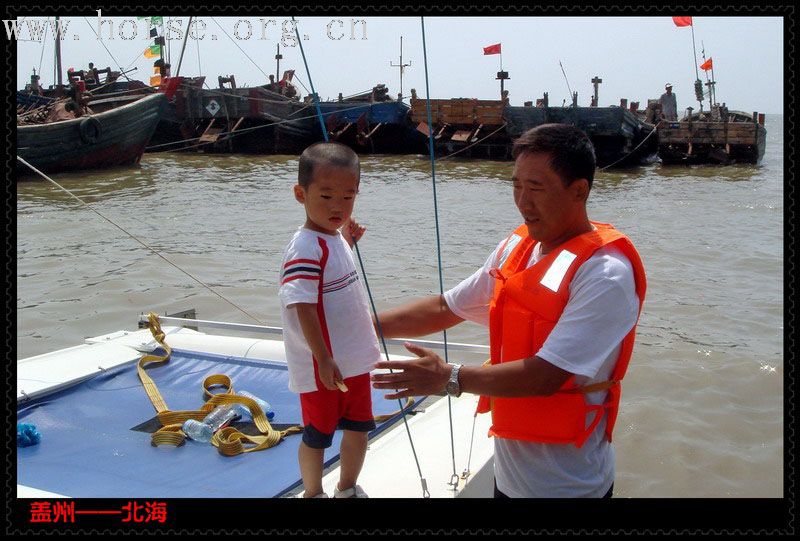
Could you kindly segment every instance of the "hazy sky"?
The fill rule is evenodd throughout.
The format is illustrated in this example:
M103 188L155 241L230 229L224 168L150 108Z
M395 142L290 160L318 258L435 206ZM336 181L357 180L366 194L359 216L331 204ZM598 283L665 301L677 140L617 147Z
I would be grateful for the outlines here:
M647 98L659 98L666 82L672 82L680 110L697 105L694 96L695 67L691 27L676 28L669 16L649 17L425 17L431 98L467 97L493 100L499 97L499 82L494 79L500 65L500 55L484 56L482 47L502 42L502 62L511 79L505 82L513 106L549 93L551 106L570 101L566 82L558 61L562 62L571 89L578 92L579 105L588 105L592 92L591 77L601 76L600 105L618 104L621 97L645 106ZM406 97L414 87L422 98L425 94L425 76L420 17L356 17L331 15L323 17L296 17L315 87L323 99L365 91L378 83L385 83L394 96L399 92L399 69L388 64L399 62L400 39L403 35L403 63L412 63L405 71L403 89ZM702 63L701 46L713 60L718 100L734 110L783 113L784 25L779 17L693 17L698 63ZM275 46L283 40L281 70L292 68L309 89L308 77L293 33L281 31L291 28L290 18L244 15L240 17L203 17L195 39L189 38L180 75L206 75L209 86L217 87L217 75L235 74L238 86L267 83L266 74L275 73ZM99 67L138 67L131 77L147 82L152 70L152 62L141 55L150 42L145 21L118 17L108 18L113 24L113 39L109 39L110 24L103 25L103 40L109 55L94 35L98 25L97 13L87 11L87 17L70 17L62 49L63 67L85 68L91 60ZM54 43L50 29L45 41L29 41L28 22L42 24L45 18L23 18L21 26L17 66L18 88L22 87L34 68L41 68L43 84L53 84ZM170 54L173 72L177 67L181 44L178 32L169 32ZM185 34L189 18L175 19L172 26ZM257 63L257 68L238 47Z

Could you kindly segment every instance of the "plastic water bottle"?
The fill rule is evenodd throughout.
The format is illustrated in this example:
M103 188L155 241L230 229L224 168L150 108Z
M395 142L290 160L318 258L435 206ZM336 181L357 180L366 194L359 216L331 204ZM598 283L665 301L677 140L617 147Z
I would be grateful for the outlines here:
M213 432L211 426L203 422L193 419L187 419L182 426L183 432L192 440L204 443L210 442Z
M250 398L256 402L261 408L268 420L272 420L274 418L275 414L271 407L269 403L247 391L242 390L237 392L238 395L244 396ZM242 404L238 404L245 413L248 418L253 419L248 408Z
M242 417L242 412L246 409L237 404L223 404L213 409L211 412L206 415L202 422L210 426L212 430L212 433L215 432L232 421Z

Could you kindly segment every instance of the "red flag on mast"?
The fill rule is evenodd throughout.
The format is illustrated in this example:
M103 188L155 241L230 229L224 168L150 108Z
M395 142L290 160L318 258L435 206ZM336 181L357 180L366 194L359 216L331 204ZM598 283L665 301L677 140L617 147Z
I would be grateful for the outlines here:
M712 57L708 57L710 58L702 64L700 65L700 69L704 70L705 71L712 70L713 68L713 61Z
M681 27L692 26L692 16L682 16L680 17L672 17L674 23L677 27Z
M485 55L501 54L501 43L500 43L489 46L483 48L484 54Z

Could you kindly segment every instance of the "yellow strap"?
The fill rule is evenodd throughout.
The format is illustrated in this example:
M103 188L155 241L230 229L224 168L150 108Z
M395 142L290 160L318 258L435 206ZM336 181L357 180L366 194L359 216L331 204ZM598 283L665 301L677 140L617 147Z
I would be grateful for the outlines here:
M286 436L302 432L303 426L293 426L281 431L273 429L265 414L256 401L248 397L235 395L230 377L223 374L209 375L203 382L204 394L209 398L199 410L170 411L154 382L145 371L145 366L152 363L161 363L168 362L172 351L165 341L165 334L161 328L157 313L148 314L149 327L154 338L166 351L166 356L144 355L139 361L137 371L147 394L157 411L157 418L163 427L151 435L152 446L165 445L181 446L185 442L186 436L182 429L183 423L189 419L201 420L212 410L220 404L241 404L248 408L261 436L249 436L232 427L227 427L217 431L212 437L211 442L224 456L230 456L267 449L276 445ZM390 414L375 416L375 422L382 422L398 414L399 410ZM226 391L219 393L212 393L209 389L214 386L224 387ZM403 410L414 404L414 398L408 397ZM253 447L245 447L244 443L253 444Z
M587 394L606 390L620 383L619 380L607 380L609 381L600 382L582 387L561 391L558 392L569 393L576 393Z

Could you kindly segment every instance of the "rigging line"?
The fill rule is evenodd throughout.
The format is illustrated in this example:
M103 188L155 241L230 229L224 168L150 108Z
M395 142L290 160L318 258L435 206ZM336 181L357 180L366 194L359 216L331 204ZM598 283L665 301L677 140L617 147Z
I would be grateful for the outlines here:
M95 209L93 205L87 203L67 189L33 166L21 157L17 155L17 160L24 164L36 173L84 205L127 235L162 259L167 263L186 275L196 282L210 291L229 304L260 324L265 325L262 321L234 303L188 272L184 270L168 259L159 252L131 233Z
M437 161L442 161L450 158L478 144L504 129L508 125L505 122L501 127L479 140L461 149L450 154L437 159Z
M237 42L233 40L227 32L218 22L213 16L212 19L223 32L251 62L265 77L265 79L268 79L268 76L254 60L239 46Z
M559 59L559 64L561 68L563 74L568 88L570 99L572 99L573 94L570 86L564 69L562 64L560 60Z
M202 76L202 72L200 56L200 45L199 40L196 40L196 46L197 46L196 50L197 54L198 68L199 76ZM204 80L204 84L208 85L206 84Z
M280 124L289 124L302 120L306 120L310 118L317 118L317 114L288 119L282 120L248 128L242 128L233 132L223 132L218 134L219 137L226 135L228 139L254 131L279 125ZM145 151L150 151L157 148L176 145L183 143L188 143L192 141L198 141L200 137L194 137L180 141L174 141L146 147ZM201 143L180 148L175 150L187 150L205 145L208 145L220 142L218 138L217 141L206 141ZM356 107L349 107L346 109L342 109L328 113L323 113L323 116L330 115L363 107L363 104ZM160 152L172 152L169 150L163 150Z
M432 130L432 118L430 100L429 81L426 42L426 36L424 22L424 17L420 17L422 33L425 74L426 96L426 106L428 125L429 150L431 165L431 172L433 192L436 238L440 294L443 295L443 279L440 236L437 195L435 176L435 163ZM452 400L448 394L448 410L450 429L451 448L453 472L450 483L455 491L458 484L458 476L456 472L455 455L454 434L452 416ZM449 362L447 343L447 333L445 328L443 335L445 362Z
M627 158L631 155L647 141L653 134L657 132L657 129L664 120L660 120L654 127L652 131L633 149L627 154L615 162L602 168L597 171L601 172L612 167Z
M319 119L325 142L329 141L327 128L324 123L323 117L319 103L319 97L315 90L302 43L299 35L299 31L297 26L297 22L293 16L291 21L293 21L298 43L300 44L301 53L309 80L312 95Z
M84 20L95 35L97 39L101 44L117 66L118 66L122 76L124 76L128 81L132 81L127 75L119 63L107 47L94 28L89 22L87 18L83 17Z
M38 72L37 72L41 78L41 67L43 60L44 50L45 52L46 41L48 29L49 24L45 24L44 35L42 42L42 51L41 51L39 67ZM46 21L46 23L49 23L49 16Z
M383 346L387 361L391 360L390 359L379 320L378 315L368 283L366 271L363 263L358 245L355 238L351 237L356 251L365 285L370 301L373 314L375 318L377 328ZM292 17L298 42L300 46L301 53L312 90L312 96L314 100L325 142L329 141L328 133L319 104L319 100L314 88L313 83L300 37L296 19ZM401 400L398 398L403 421L419 475L424 498L429 498L430 494L427 487L427 482L422 473L421 468L411 433L408 424L406 412Z
M319 115L314 114L308 116L282 120L277 122L272 122L267 124L240 129L233 132L221 132L218 136L226 135L230 138L245 134L250 132L282 124L293 123L311 118L315 118ZM157 148L200 140L196 137L183 140L165 143L146 147L145 151L150 151ZM360 105L338 110L327 113L323 113L323 116L331 115L364 107L364 105ZM212 144L220 140L200 143L197 145L182 147L176 150L186 150L208 144ZM168 150L161 152L168 152Z
M303 83L301 78L295 73L294 78L297 78L298 81L303 88L306 92L308 94L312 93L308 90L308 89Z

